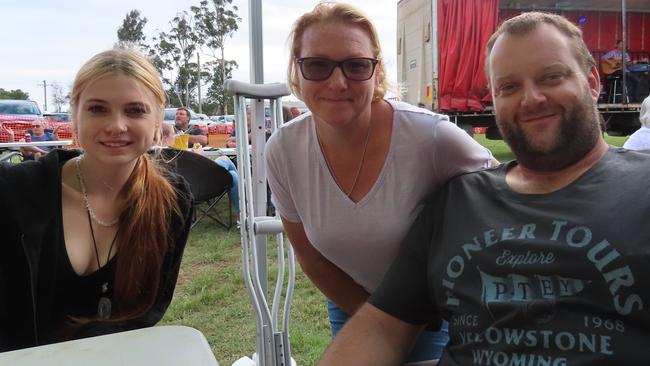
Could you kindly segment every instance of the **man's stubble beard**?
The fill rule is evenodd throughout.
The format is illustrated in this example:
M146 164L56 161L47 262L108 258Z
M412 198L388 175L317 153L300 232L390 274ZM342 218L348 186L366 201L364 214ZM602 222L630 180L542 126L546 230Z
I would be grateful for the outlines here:
M555 138L551 145L543 148L537 148L531 143L531 139L516 122L500 123L497 116L497 125L505 142L509 145L519 164L533 170L544 171L553 171L562 169L577 162L593 149L601 135L600 120L596 104L587 88L584 94L572 108L563 110Z

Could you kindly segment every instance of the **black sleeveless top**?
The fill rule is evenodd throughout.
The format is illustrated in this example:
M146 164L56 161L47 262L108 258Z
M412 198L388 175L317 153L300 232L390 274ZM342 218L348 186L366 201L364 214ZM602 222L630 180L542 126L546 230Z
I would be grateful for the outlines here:
M63 254L57 264L59 276L56 285L59 301L57 301L61 309L66 309L67 314L60 314L63 316L68 316L90 318L97 318L97 309L100 297L104 296L111 299L116 258L115 256L105 265L100 268L96 271L86 275L80 275L75 272L70 261L64 242L61 242ZM107 283L107 292L102 295L102 287Z
M74 271L66 249L64 240L58 240L58 249L60 253L56 265L56 279L54 279L55 305L52 310L50 326L45 331L44 338L48 343L68 340L74 331L75 327L79 325L75 319L98 319L98 305L102 296L112 300L112 291L116 266L116 256L110 259L108 263L96 271L86 275L79 275ZM107 284L107 292L102 292L103 284ZM60 237L63 239L63 232Z

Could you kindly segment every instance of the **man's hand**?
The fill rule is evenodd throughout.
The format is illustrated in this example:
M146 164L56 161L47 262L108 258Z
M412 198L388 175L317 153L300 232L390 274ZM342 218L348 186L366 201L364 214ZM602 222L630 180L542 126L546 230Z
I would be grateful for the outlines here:
M618 58L610 58L605 60L612 68L615 68L620 67L620 66L622 60Z
M14 132L11 128L4 125L5 124L0 124L0 132L3 132L7 134L8 136L8 141L6 142L14 142L15 140L15 136Z
M59 125L55 127L52 133L52 136L54 140L58 140L60 139L58 134L60 129L61 129L61 125Z

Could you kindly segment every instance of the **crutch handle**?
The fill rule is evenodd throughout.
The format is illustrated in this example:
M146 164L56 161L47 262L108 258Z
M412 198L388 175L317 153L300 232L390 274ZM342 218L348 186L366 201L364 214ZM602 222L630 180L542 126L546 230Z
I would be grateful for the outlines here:
M283 232L283 226L281 220L277 219L273 217L264 216L255 217L254 226L254 232L256 236L261 234L265 235L269 235L278 234Z
M291 93L286 84L282 83L256 84L252 84L229 79L223 84L226 91L234 95L244 96L245 98L264 99L271 99L280 97L290 95Z

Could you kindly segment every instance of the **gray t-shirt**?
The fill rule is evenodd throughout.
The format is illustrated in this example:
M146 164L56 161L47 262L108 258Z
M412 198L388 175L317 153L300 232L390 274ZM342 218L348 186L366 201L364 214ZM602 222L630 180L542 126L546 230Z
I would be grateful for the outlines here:
M460 173L487 167L492 154L444 116L400 102L390 102L394 110L392 137L385 164L374 185L364 198L355 204L340 190L329 171L317 141L313 119L308 113L281 128L269 140L265 151L268 181L272 192L273 203L284 219L293 222L301 222L312 245L324 256L349 275L368 291L374 290L398 252L398 247L421 208L424 198L450 178Z
M650 155L611 147L606 155L588 171L566 187L548 194L520 194L511 190L505 182L506 165L454 178L425 207L404 242L402 250L381 285L368 301L381 309L405 321L418 324L440 315L449 321L449 342L438 365L647 365L650 358L650 319L647 308L650 304L650 188Z

